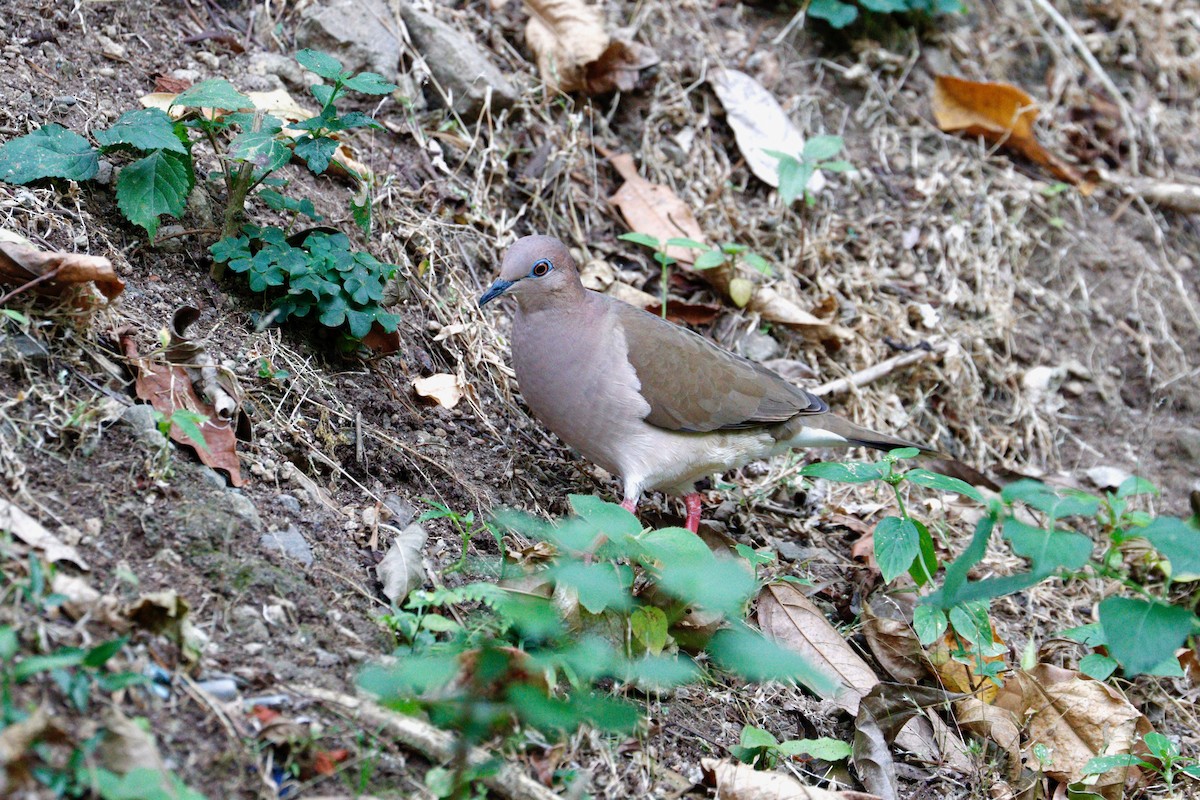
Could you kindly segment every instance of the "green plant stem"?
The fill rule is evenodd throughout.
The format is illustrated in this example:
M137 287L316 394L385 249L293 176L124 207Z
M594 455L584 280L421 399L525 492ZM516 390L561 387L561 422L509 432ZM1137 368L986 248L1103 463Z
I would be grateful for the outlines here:
M660 261L661 271L660 281L661 289L661 318L667 319L668 287L669 289L669 276L667 258L665 249L661 252L662 260Z

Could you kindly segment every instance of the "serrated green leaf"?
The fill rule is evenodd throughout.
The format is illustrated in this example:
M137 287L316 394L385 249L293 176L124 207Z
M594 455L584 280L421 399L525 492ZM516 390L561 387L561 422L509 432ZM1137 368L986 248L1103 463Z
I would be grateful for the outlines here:
M812 162L821 161L831 158L842 150L844 143L842 137L834 135L822 135L809 138L805 143L802 153L804 160Z
M879 522L873 535L875 556L884 580L889 583L897 577L907 572L920 552L920 534L910 518L887 517Z
M854 753L851 744L827 737L812 739L805 739L784 741L778 746L778 750L781 754L792 757L805 756L831 762L847 759Z
M924 469L918 468L907 471L904 475L905 479L911 483L940 491L958 493L980 502L985 502L983 495L973 486L959 479L931 472Z
M633 637L651 655L659 655L666 646L668 636L668 622L665 612L658 607L646 605L637 607L630 615L630 630Z
M24 184L47 178L62 178L72 180L89 180L97 175L99 164L99 153L85 138L56 124L48 124L27 135L13 139L0 146L0 181L15 184Z
M824 20L837 30L843 28L854 22L858 16L858 8L850 3L842 2L842 0L812 0L808 8L807 15L811 17Z
M1143 478L1136 476L1130 476L1123 481L1117 491L1116 496L1122 499L1132 496L1146 494L1158 495L1159 491L1151 482Z
M1107 639L1110 655L1117 659L1129 675L1136 675L1152 669L1171 657L1196 627L1197 617L1185 608L1133 598L1109 597L1100 603L1098 610L1100 623Z
M334 95L334 91L333 87L321 84L310 85L310 91L314 97L323 108L329 107Z
M1200 575L1200 531L1191 527L1183 520L1171 517L1160 517L1153 520L1146 528L1129 530L1130 535L1142 535L1170 562L1172 576L1193 576Z
M127 219L145 229L149 237L153 240L158 228L158 219L163 213L178 219L185 210L187 196L195 184L190 157L162 150L158 150L128 165L120 171L116 184L118 206Z
M309 170L316 174L321 174L326 170L339 144L336 140L323 136L314 138L310 135L306 135L297 139L294 148L295 155L305 161Z
M1113 769L1142 765L1149 766L1136 755L1128 753L1094 757L1084 764L1083 774L1088 775L1102 774Z
M724 669L752 681L785 680L795 680L807 686L821 697L833 697L839 688L836 680L815 667L806 659L742 624L720 630L713 636L707 649L714 661Z
M883 462L851 462L847 463L831 462L817 462L805 466L801 471L801 475L808 477L815 477L836 482L851 483L861 483L881 479L888 474L888 465Z
M177 95L170 106L202 108L211 108L234 111L246 108L253 108L254 104L248 96L240 92L227 80L220 78L213 78L195 84Z
M157 108L145 108L123 112L113 125L108 128L94 131L94 136L102 148L108 148L124 144L145 151L160 149L183 154L189 152L175 131L175 124L165 112Z
M600 614L609 609L624 611L631 606L631 594L619 570L611 563L587 563L576 560L567 560L550 570L557 583L571 587L577 592L581 604L590 614Z
M913 627L922 645L929 646L944 635L948 627L948 619L944 611L931 605L918 605L914 610Z
M1069 570L1078 569L1088 562L1092 554L1093 544L1090 538L1083 534L1071 531L1040 529L1011 518L1004 523L1003 535L1012 545L1014 552L1023 557L1031 559L1033 573L1045 576L1060 568Z
M381 95L388 94L396 90L397 86L385 80L381 75L371 72L363 72L342 82L345 87L357 92L370 95Z
M338 59L326 53L312 49L302 49L295 54L295 59L301 66L323 78L330 80L336 80L340 78L343 71L343 65Z
M236 160L252 164L258 171L272 172L287 164L292 156L291 150L272 133L265 131L245 131L234 138L230 145L230 154Z

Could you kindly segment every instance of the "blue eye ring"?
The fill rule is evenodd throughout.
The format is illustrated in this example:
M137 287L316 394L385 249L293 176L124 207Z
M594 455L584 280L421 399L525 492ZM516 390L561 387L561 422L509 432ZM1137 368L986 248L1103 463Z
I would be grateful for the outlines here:
M530 277L541 277L549 273L554 268L552 263L547 259L541 259L534 263L529 273Z

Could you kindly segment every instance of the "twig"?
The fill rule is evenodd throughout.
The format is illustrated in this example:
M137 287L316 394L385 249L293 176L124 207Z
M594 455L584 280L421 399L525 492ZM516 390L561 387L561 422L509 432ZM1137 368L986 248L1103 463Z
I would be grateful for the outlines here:
M1068 40L1091 71L1093 75L1104 87L1118 106L1123 123L1129 133L1129 170L1136 175L1139 171L1139 154L1137 140L1137 129L1134 124L1129 105L1121 92L1096 59L1086 44L1072 26L1048 0L1026 0L1037 5L1043 12L1047 14Z
M863 386L876 380L899 368L943 355L948 349L948 343L942 342L933 345L928 349L918 349L892 357L844 378L828 382L808 391L818 396L836 395L848 391L852 388Z
M420 720L391 711L372 701L317 687L294 685L289 690L325 703L341 706L368 726L395 737L400 743L420 753L432 761L444 764L452 763L461 751L457 737ZM559 796L535 781L510 764L503 761L494 772L487 771L477 779L490 789L514 800L559 800ZM467 762L474 767L494 763L494 756L482 748L470 747L467 751Z
M0 297L0 305L2 305L14 297L31 288L44 282L53 280L58 274L63 267L59 266L43 274L36 277L6 294Z

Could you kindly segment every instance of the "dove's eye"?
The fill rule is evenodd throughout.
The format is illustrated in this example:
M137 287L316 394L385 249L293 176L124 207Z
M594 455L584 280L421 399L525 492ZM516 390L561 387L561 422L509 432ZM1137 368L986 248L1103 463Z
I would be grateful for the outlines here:
M545 275L553 269L552 263L546 259L541 259L535 263L531 269L529 274L534 277L541 277Z

